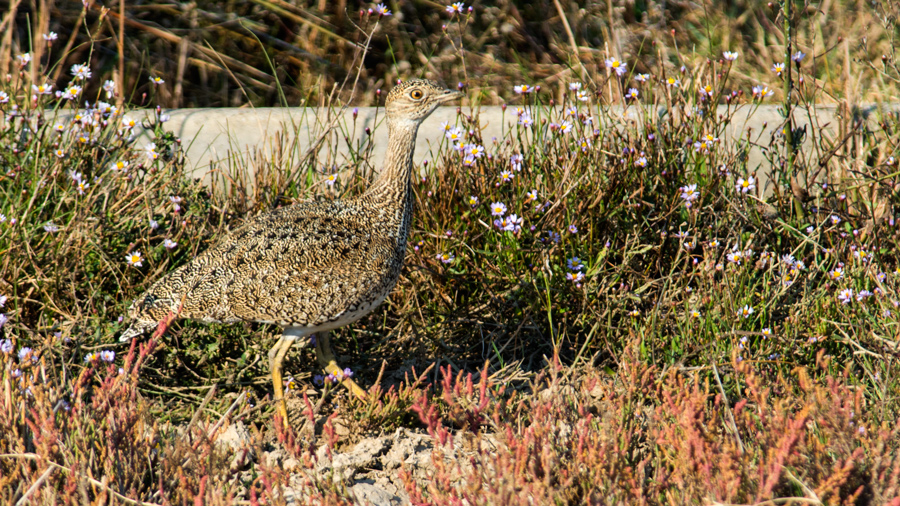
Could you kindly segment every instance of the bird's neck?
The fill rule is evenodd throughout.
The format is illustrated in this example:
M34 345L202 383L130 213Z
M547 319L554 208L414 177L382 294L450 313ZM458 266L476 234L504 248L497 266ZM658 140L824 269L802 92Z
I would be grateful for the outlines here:
M413 168L413 157L418 126L417 122L408 122L388 121L389 134L388 143L383 169L366 194L370 197L398 203L403 200L404 196L411 190L410 181Z
M417 122L389 121L388 126L389 130L388 143L383 169L363 197L365 199L380 202L386 207L411 213L413 196L411 181L413 166L413 157L418 126Z

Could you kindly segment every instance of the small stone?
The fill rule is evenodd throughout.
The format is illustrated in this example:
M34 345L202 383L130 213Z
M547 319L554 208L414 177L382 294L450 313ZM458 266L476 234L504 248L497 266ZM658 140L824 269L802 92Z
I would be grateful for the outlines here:
M225 445L234 450L244 448L250 446L252 442L252 438L250 432L242 422L235 422L226 427L216 438L216 445Z
M364 481L355 483L349 490L352 495L356 504L378 506L400 506L404 504L404 500L400 497L390 493L370 483Z
M335 474L345 480L349 480L353 478L358 471L362 471L381 466L377 459L387 450L387 443L384 438L369 438L359 442L351 451L334 455L331 461L331 467Z
M229 467L231 472L236 472L246 468L249 463L253 460L254 452L252 448L244 448L236 451Z
M283 470L288 472L292 472L300 468L300 461L292 457L288 457L283 461L281 466Z

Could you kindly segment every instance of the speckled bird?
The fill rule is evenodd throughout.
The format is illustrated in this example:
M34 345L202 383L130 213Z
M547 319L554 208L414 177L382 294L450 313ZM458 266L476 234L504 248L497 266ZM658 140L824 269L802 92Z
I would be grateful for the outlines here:
M281 325L283 333L268 354L278 411L285 426L288 422L282 375L282 361L295 341L305 346L316 332L316 356L323 370L337 378L356 395L364 398L365 392L349 378L344 377L331 348L328 332L360 319L379 305L392 290L401 272L413 217L414 195L412 188L413 156L418 126L439 106L463 95L459 92L446 89L429 80L415 79L396 85L387 96L385 106L389 134L388 147L383 170L365 193L351 198L297 203L253 218L205 252L157 281L129 307L130 326L119 339L125 341L155 329L171 312L178 318L210 322L233 323L243 321Z

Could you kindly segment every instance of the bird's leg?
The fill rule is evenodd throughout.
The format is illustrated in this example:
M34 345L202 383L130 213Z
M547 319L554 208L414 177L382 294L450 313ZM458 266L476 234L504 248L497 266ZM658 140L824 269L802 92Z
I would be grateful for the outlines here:
M282 418L282 422L285 428L289 427L285 398L284 397L284 388L282 374L282 361L297 337L284 333L269 352L268 355L274 390L274 400L276 403L276 409Z
M344 376L344 372L338 365L331 347L329 332L326 331L319 334L316 340L316 354L318 362L325 372L340 380L343 385L352 393L361 399L366 399L366 392L360 387L350 378Z

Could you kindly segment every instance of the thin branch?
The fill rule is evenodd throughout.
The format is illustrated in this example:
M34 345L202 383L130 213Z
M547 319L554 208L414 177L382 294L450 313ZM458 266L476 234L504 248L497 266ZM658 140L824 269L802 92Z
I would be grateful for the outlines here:
M801 497L785 497L783 498L777 498L748 505L727 503L724 503L716 501L712 501L710 504L714 506L774 506L782 504L799 503L818 505L824 504L819 500Z
M123 502L130 504L148 506L162 506L154 503L132 499L117 492L105 484L97 480L79 473L74 470L46 459L38 454L30 453L22 453L20 454L0 454L0 458L23 459L39 461L47 463L51 468L58 469L77 476L88 481L93 485L102 488Z
M16 506L22 506L27 503L27 502L30 497L40 486L49 476L51 472L55 469L51 466L46 469L38 479L34 482L20 499L16 502Z
M562 22L570 43L572 54L578 63L581 70L581 77L584 81L587 71L580 59L578 46L572 30L559 0L554 0L555 6Z
M723 401L736 438L741 455L745 453L744 447L735 421L733 415L730 405L719 376L715 363L713 363L712 368L717 385L723 398Z

